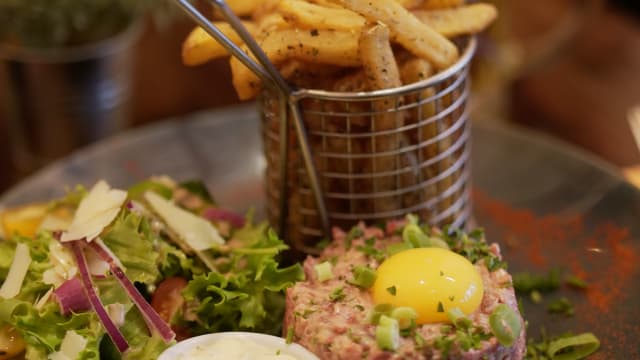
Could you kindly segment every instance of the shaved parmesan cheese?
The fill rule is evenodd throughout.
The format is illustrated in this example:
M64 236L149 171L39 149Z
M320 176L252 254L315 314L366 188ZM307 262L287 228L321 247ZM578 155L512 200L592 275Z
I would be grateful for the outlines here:
M19 294L25 277L32 260L30 256L29 248L24 243L19 243L16 248L14 258L5 281L0 288L0 297L7 299L13 298Z
M63 284L66 278L62 275L59 272L57 268L52 268L47 270L43 273L42 278L43 283L48 285L52 285L56 288Z
M105 261L103 260L93 251L85 249L84 254L85 252L85 257L87 261L87 264L89 268L90 274L94 276L103 277L107 275L110 269L110 265Z
M40 225L39 230L58 231L65 231L69 228L71 221L67 219L51 214L45 216L45 217Z
M122 269L124 271L126 271L126 268L115 254L106 245L101 238L97 238L96 241L101 247L110 257L114 261L116 265Z
M34 308L37 310L41 310L43 307L51 297L54 291L54 287L52 287L34 304Z
M109 316L116 326L120 327L124 325L125 321L126 311L127 311L125 305L120 303L115 303L104 306Z
M146 192L144 196L152 208L167 224L175 233L179 236L193 249L197 251L202 251L224 243L224 239L220 235L215 227L210 222L191 213L177 206L172 202L153 192Z
M120 211L122 206L126 199L127 194L124 190L113 189L104 181L99 181L91 190L87 196L82 200L67 231L62 234L61 241L64 242L83 239L84 237L87 241L91 241L99 235L105 227L111 223Z
M88 342L84 337L78 334L72 330L68 330L65 335L60 346L60 350L56 352L49 355L48 358L50 360L74 360L78 358L81 352L85 349Z
M72 254L67 248L58 242L51 242L49 245L49 259L53 266L53 267L45 271L42 279L45 284L54 285L56 288L66 281L76 276L78 269Z

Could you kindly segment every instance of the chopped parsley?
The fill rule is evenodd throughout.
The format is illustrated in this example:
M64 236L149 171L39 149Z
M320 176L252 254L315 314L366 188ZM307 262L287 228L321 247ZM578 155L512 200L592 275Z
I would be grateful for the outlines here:
M539 291L535 290L530 293L530 295L531 301L536 304L539 304L541 301L542 303L542 295Z
M484 264L490 272L492 272L502 268L506 269L507 264L491 251L489 246L484 239L484 231L481 229L477 229L467 234L461 230L457 229L450 229L445 227L440 235L447 244L451 250L467 258L471 263L475 264L481 260L484 260Z
M326 238L325 238L320 241L316 243L315 247L320 250L324 250L325 249L330 245L331 241L330 239Z
M288 326L286 336L286 343L289 344L293 343L294 339L294 330L293 326Z
M350 250L352 245L353 240L361 237L364 236L364 232L362 228L358 226L354 226L349 232L346 237L345 240L345 246L346 250Z
M421 334L416 332L414 338L416 345L417 348L419 349L423 348L426 344L426 342L424 338Z
M376 240L374 236L370 238L365 240L365 246L358 246L357 249L358 250L371 257L377 261L382 262L386 258L386 254L382 251L375 248L375 242Z
M555 290L559 288L561 281L560 271L558 269L554 269L545 274L541 275L528 273L516 273L512 275L513 285L517 292L525 294L529 294L534 291L537 291L543 293L547 293Z
M343 287L339 287L335 289L334 289L329 296L329 299L334 302L339 301L344 299L346 295L344 294Z
M575 312L573 306L567 298L563 297L550 303L547 307L547 312L555 314L562 314L566 316L573 316Z
M386 289L391 295L395 296L397 292L397 290L395 286L391 286Z
M441 313L444 312L444 308L443 303L439 301L437 307L437 312Z
M574 275L570 275L565 278L565 280L566 284L572 287L580 289L585 289L588 287L588 283L584 280Z

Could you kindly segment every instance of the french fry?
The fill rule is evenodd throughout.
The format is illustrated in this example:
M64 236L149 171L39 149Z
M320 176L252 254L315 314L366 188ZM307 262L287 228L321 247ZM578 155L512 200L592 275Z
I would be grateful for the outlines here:
M308 0L309 3L311 3L322 6L326 7L331 8L343 9L344 7L334 2L332 1L334 0Z
M211 60L218 58L229 56L228 51L201 27L196 27L191 32L183 44L182 51L182 60L185 65L192 66L199 65ZM239 46L243 44L241 39L228 23L224 22L214 22L214 25L232 41ZM256 34L256 27L254 23L250 22L243 22L243 24L251 34Z
M262 0L226 0L226 2L236 15L241 16L246 16L250 15L255 12L259 5L261 4Z
M381 22L362 32L359 41L362 65L372 89L385 89L398 87L402 85L397 64L389 40L389 28Z
M334 82L331 90L338 92L360 92L367 91L371 90L366 80L366 76L363 70L359 70L352 73L346 75L338 79Z
M251 15L254 21L258 21L262 18L271 14L274 14L277 8L277 6L280 0L258 0L259 5L255 9Z
M343 8L332 8L314 4L301 0L281 0L278 6L278 9L285 19L289 19L302 28L313 29L357 30L359 30L364 27L366 20L358 14L350 10Z
M441 9L454 7L459 6L464 4L465 0L424 0L421 5L421 8L426 9Z
M282 76L291 84L300 88L310 88L328 90L331 86L335 77L342 72L345 72L343 68L337 66L324 64L312 63L293 59L285 62L279 69Z
M406 173L403 177L403 186L406 187L432 179L437 175L437 168L433 166L422 167L422 163L437 156L438 145L434 143L418 149L414 154L415 159L403 158L404 166L409 166L414 167L414 171ZM432 88L428 88L417 93L407 94L407 102L411 104L416 104L420 101L422 104L410 109L406 122L416 124L430 118L436 114L435 102L427 100L435 95L435 90ZM403 84L410 84L424 80L433 75L434 71L433 67L428 61L418 58L413 58L404 62L400 67L400 73ZM418 127L415 132L412 132L412 143L419 144L428 139L433 139L437 134L437 127L434 121ZM430 186L424 187L424 194L413 194L416 197L404 198L408 204L415 204L420 200L415 198L423 195L423 199L433 199L437 194L437 189L436 184ZM430 214L420 214L428 217Z
M494 6L482 4L465 5L465 0L227 0L237 14L253 19L247 27L269 59L292 87L350 93L349 99L354 93L393 88L424 80L455 63L459 55L457 46L449 38L481 32L498 16ZM329 99L306 97L299 99L315 166L319 173L327 208L334 217L331 225L352 226L351 220L341 214L361 215L364 221L375 221L397 216L400 210L415 209L427 220L449 209L461 194L450 187L464 174L451 167L463 152L450 147L461 143L462 130L450 127L463 121L464 101L458 101L464 93L461 89L451 89L454 79L447 78L443 82L400 95L396 94L373 99L345 100L340 96ZM289 242L308 244L320 231L319 217L311 211L315 206L293 133L286 139L279 139L280 118L277 92L261 83L261 79L234 57L230 61L234 87L241 100L252 99L262 91L267 169L268 215L277 222L280 183L285 180L289 185L287 229ZM184 64L193 65L228 55L225 49L200 29L192 32L183 45ZM282 140L292 148L287 163L288 179L279 179L279 151ZM228 25L216 24L248 54L246 47ZM434 204L426 210L423 204Z
M416 8L420 6L424 3L424 0L394 0L398 3L404 7L408 9L411 9Z
M290 23L286 21L280 13L275 12L266 15L257 20L258 33L262 33L271 31L276 30L286 29L292 27Z
M284 29L267 33L263 38L258 40L259 44L267 56L274 64L278 65L289 59L296 59L314 63L351 67L360 65L358 46L358 35L351 32L326 30L314 31L291 29ZM233 82L240 99L245 101L255 96L261 88L260 81L256 75L235 58L230 61L233 78Z
M428 60L439 68L443 69L454 63L458 57L458 49L453 43L423 23L396 1L380 0L335 0L349 9L359 13L373 23L382 22L389 26L393 40L401 44L408 50L418 56Z
M402 86L398 68L389 39L390 35L389 28L380 22L372 27L363 31L360 37L360 49L362 65L368 82L372 89L388 89ZM371 173L375 174L373 181L373 193L379 193L394 190L396 183L396 176L380 176L380 173L396 170L399 165L396 161L396 155L382 155L382 153L397 150L400 145L399 136L395 135L381 135L373 136L370 149L373 159ZM398 106L394 100L386 99L373 101L373 109L378 114L373 116L371 130L373 132L396 129L402 126L402 116L398 111L388 112ZM376 197L373 202L373 207L376 212L386 212L398 207L398 197Z
M497 17L497 9L493 4L478 3L449 9L431 10L416 10L412 12L418 19L446 37L454 37L462 35L478 33L486 29Z

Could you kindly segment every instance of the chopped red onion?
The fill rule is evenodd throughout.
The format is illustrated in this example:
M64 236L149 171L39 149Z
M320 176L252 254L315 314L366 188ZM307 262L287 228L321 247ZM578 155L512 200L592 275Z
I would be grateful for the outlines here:
M67 280L54 290L54 294L60 306L61 312L63 315L67 315L72 312L76 313L90 310L92 307L91 303L84 290L82 282L78 277L74 277L71 279Z
M175 338L175 334L169 326L159 315L144 298L135 287L131 281L127 278L123 271L118 265L113 257L111 257L110 252L103 243L97 242L93 242L88 245L104 260L108 262L111 268L112 273L120 283L141 312L150 331L155 330L163 339L167 343L171 341Z
M233 227L238 228L242 228L245 224L245 218L242 216L232 211L227 210L218 208L208 207L203 212L202 216L206 219L212 221L225 221L230 223Z
M79 241L73 241L68 243L72 250L76 259L80 273L86 296L87 296L93 308L103 325L106 331L119 351L123 353L128 350L129 345L117 326L113 323L96 292L92 282L87 263L82 249L85 242Z

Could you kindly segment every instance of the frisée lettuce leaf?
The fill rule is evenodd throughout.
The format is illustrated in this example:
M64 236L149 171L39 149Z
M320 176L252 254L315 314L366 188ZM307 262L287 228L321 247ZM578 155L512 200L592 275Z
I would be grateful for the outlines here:
M183 294L193 310L196 318L187 324L194 334L222 331L236 331L247 330L275 334L279 334L284 310L284 289L305 278L301 266L297 264L282 268L277 260L279 253L288 248L272 230L267 230L265 223L255 226L248 222L243 229L238 230L229 242L229 252L223 256L229 259L220 267L219 271L212 271L205 275L195 276L189 283Z
M15 246L7 241L0 241L0 284L5 280L12 262L15 251Z
M148 220L132 212L124 210L114 222L112 226L106 231L102 237L105 244L116 256L121 262L124 267L127 277L133 282L138 282L146 284L152 284L156 282L160 276L160 272L157 265L159 256L154 247L154 242L157 242L157 236L150 229Z

